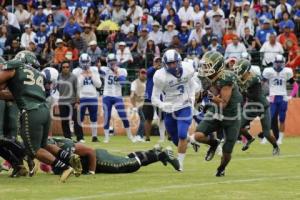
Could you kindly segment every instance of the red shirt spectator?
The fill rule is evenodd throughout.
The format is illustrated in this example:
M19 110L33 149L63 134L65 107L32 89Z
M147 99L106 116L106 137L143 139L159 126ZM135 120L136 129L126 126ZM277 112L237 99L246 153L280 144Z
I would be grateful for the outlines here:
M277 39L280 44L281 42L281 44L286 51L287 49L287 41L290 40L294 43L292 44L298 44L298 40L296 35L294 34L296 33L291 32L289 28L285 26L284 28L284 32L279 35Z

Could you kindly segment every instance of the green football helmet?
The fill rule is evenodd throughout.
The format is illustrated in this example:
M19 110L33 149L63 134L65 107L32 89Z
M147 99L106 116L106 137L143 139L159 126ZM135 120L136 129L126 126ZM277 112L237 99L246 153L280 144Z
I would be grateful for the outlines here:
M223 70L224 68L224 58L222 54L216 51L207 51L203 56L200 62L199 75L201 77L207 77L209 78L216 74L217 74Z
M36 68L40 67L40 64L36 56L33 52L26 50L22 50L24 51L21 51L15 55L14 59L15 59L19 60L25 64L32 66L32 67Z
M251 65L250 61L246 59L241 59L239 60L235 63L233 67L233 71L238 77L239 81L243 82L244 81L242 77L244 76L244 74L250 71Z

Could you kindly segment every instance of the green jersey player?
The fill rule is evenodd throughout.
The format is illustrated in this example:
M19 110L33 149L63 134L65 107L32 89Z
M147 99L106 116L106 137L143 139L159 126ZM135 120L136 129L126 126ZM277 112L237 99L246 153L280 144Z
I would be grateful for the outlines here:
M279 155L280 150L273 135L270 131L271 129L271 120L269 107L269 103L266 98L262 89L261 80L260 76L251 72L250 71L251 65L250 61L244 59L240 59L233 67L233 71L238 77L238 82L241 91L244 96L246 101L243 107L243 113L241 119L241 134L247 138L247 143L243 146L242 150L245 151L249 148L249 145L255 140L249 133L247 129L249 126L251 121L255 119L256 117L260 117L261 124L264 137L266 137L269 142L273 145L273 155Z
M61 168L64 172L61 177L61 181L63 182L73 173L78 176L80 175L82 170L79 156L72 154L72 155L54 145L48 145L47 140L49 127L50 117L49 109L46 102L45 91L43 83L43 77L35 67L39 67L39 63L33 53L29 51L22 51L17 54L13 60L8 61L3 64L0 64L0 88L3 89L7 87L12 94L21 113L20 122L20 133L22 138L28 155L55 167Z
M209 93L209 97L212 103L208 109L203 119L196 128L196 131L190 138L192 142L196 141L197 142L209 144L210 146L205 159L208 161L212 159L219 144L219 141L212 137L209 137L210 134L218 130L223 130L225 137L225 141L223 147L223 153L220 164L217 170L216 176L225 176L225 168L230 161L232 152L239 133L240 125L240 109L242 101L242 97L236 84L237 78L233 72L224 70L224 58L220 53L213 51L208 51L203 56L201 61L202 65L199 69L199 75L202 79L205 78L209 80L211 84L208 93Z
M141 166L145 166L160 161L166 166L169 162L177 171L179 168L179 163L177 159L173 156L173 151L167 149L163 150L160 148L155 148L151 150L147 151L139 151L131 153L126 156L120 156L111 154L107 150L103 149L95 149L95 150L80 143L75 143L71 140L66 138L48 138L48 143L54 144L67 151L71 153L73 152L80 155L82 165L84 174L105 173L131 173L137 171ZM52 167L52 171L56 174L60 174L61 170Z

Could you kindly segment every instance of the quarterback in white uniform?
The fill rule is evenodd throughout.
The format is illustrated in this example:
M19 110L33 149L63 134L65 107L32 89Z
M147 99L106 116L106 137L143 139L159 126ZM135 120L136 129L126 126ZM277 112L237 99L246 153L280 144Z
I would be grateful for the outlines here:
M173 142L178 148L178 158L180 166L179 171L183 171L183 163L187 147L187 135L189 127L192 121L192 110L195 91L194 86L194 69L192 64L187 62L182 62L180 55L176 50L171 49L165 52L162 59L163 67L155 73L153 78L154 84L152 98L152 103L156 106L163 110L166 114L164 120L166 128L168 132L171 136ZM161 93L163 97L161 100Z
M89 65L91 65L91 59L89 55L85 53L80 56L79 60L80 68L76 68L73 70L73 74L78 77L78 86L79 92L78 90L80 101L80 117L81 123L83 122L86 111L88 108L91 123L92 135L92 142L98 142L97 133L97 127L98 105L98 93L97 88L101 88L101 82L97 67L93 67Z
M104 83L103 102L103 110L105 115L104 126L104 131L105 137L104 142L107 143L109 142L109 128L112 109L112 106L115 106L119 116L121 119L126 130L127 135L129 139L133 142L135 142L130 129L124 104L122 96L122 85L124 85L126 81L127 74L127 70L123 68L119 68L117 63L117 59L115 54L109 54L107 57L107 67L100 67L100 74L104 79L105 85Z
M269 85L269 97L271 113L271 117L272 119L277 112L279 115L280 126L279 129L280 133L279 135L278 144L282 143L283 134L284 130L284 125L286 114L288 103L287 86L287 82L289 81L293 81L293 72L291 68L289 68L285 67L284 58L282 55L277 55L275 58L274 65L273 67L269 67L265 68L262 75L264 79L268 81Z

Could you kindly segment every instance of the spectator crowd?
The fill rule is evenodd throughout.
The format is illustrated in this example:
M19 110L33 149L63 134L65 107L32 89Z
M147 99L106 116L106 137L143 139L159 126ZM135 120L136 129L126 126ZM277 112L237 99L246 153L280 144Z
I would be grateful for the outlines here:
M118 61L122 66L128 69L147 68L153 65L153 59L160 56L165 49L173 48L182 54L182 58L193 59L199 59L208 49L222 52L227 60L238 59L243 52L248 52L263 66L267 66L272 63L276 54L285 54L288 67L296 68L300 64L298 39L300 35L300 0L282 0L278 1L266 0L216 0L212 1L206 0L133 0L124 1L116 0L68 0L64 1L24 0L15 0L13 5L8 1L1 1L0 30L0 55L9 60L18 52L24 49L32 51L37 55L43 66L51 65L57 67L65 60L71 61L73 69L78 66L79 55L86 52L91 56L93 65L98 66L105 65L106 57L109 53L116 53ZM99 30L99 26L109 20L111 20L106 29Z

